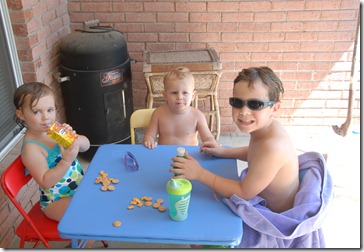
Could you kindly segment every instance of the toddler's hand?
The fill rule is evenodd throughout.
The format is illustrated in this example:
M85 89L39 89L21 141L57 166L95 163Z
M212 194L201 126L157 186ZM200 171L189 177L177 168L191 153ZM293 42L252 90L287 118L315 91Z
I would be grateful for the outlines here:
M145 141L144 143L145 147L150 148L148 149L153 149L157 146L157 142L153 141Z
M79 140L77 139L75 139L73 143L72 143L68 149L65 149L60 145L59 144L62 157L64 160L72 163L76 158L79 152Z
M65 123L63 123L62 126L62 128L63 126L66 131L70 131L74 134L76 134L76 131L74 130L73 129L69 124Z

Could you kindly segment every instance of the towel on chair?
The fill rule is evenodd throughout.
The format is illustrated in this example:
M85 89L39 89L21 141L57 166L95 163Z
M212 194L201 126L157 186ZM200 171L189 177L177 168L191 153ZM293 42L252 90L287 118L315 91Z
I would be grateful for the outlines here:
M333 185L331 177L326 167L326 161L320 153L314 152L307 152L299 155L299 165L300 187L296 195L293 208L283 212L279 213L274 212L267 208L265 199L259 196L257 196L248 201L242 199L234 194L229 198L224 198L224 202L228 205L235 214L242 218L243 222L243 236L238 248L321 248L325 247L325 242L323 232L321 226L328 210L328 206L333 197ZM248 168L242 171L240 178L242 179L246 174Z

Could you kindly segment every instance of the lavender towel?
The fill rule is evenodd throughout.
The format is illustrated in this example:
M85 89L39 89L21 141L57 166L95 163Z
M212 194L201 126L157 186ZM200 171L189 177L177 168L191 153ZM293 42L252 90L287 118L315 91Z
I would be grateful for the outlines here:
M228 205L235 214L242 218L243 222L243 236L238 248L321 248L325 247L325 241L321 226L328 210L328 207L333 197L333 185L331 177L326 166L326 161L320 153L314 152L307 152L299 156L299 165L300 189L296 195L293 208L281 213L273 212L266 207L266 202L264 198L257 196L248 201L240 198L234 194L229 198L224 198L224 202ZM248 168L241 173L240 179L245 176Z

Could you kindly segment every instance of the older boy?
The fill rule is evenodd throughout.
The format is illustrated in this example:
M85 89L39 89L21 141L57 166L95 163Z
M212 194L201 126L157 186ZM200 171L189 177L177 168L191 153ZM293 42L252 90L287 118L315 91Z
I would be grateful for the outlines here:
M252 67L241 71L234 81L233 96L229 100L232 110L232 116L235 123L242 132L247 133L251 135L249 146L230 148L224 148L215 142L206 142L202 144L201 150L219 157L240 159L248 162L248 170L246 175L240 182L218 176L200 166L198 162L186 152L186 159L175 157L171 166L178 168L179 177L198 181L208 186L223 196L229 198L234 194L243 199L248 200L258 195L266 200L268 208L275 212L283 212L293 207L294 199L299 187L298 164L298 157L289 136L282 125L274 118L280 107L280 96L285 92L282 83L269 67ZM177 172L172 167L169 172Z

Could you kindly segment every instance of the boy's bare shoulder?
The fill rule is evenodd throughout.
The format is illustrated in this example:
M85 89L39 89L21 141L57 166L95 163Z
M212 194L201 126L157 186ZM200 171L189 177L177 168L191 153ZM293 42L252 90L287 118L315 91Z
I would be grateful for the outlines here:
M269 131L269 134L266 135L265 138L260 141L256 146L258 147L257 152L260 153L264 152L265 153L269 153L273 155L281 156L283 158L289 154L287 153L292 153L293 150L295 150L294 146L288 133L281 124L277 123L278 124L275 123Z

